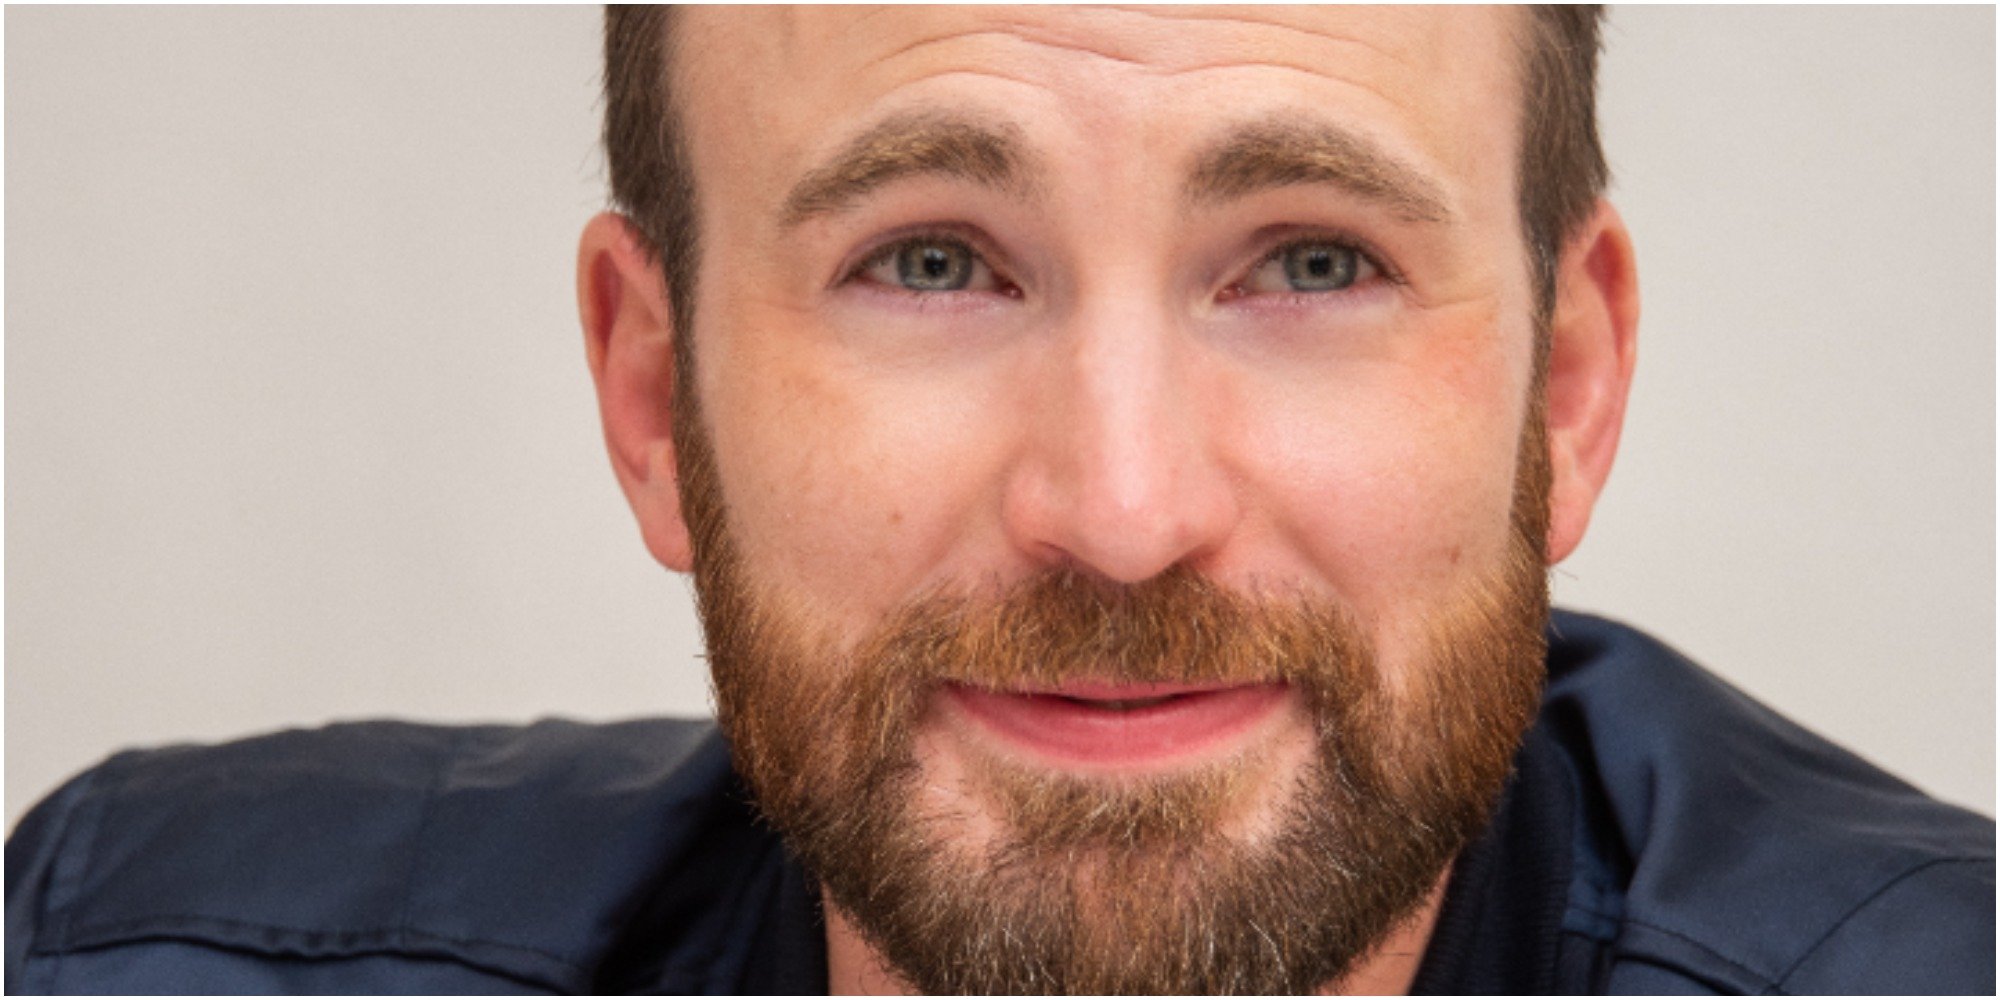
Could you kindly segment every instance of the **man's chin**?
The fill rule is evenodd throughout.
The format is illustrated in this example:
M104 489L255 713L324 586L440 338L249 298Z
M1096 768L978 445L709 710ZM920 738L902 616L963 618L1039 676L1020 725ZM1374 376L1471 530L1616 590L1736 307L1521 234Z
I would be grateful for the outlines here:
M854 881L856 869L830 869L823 876L833 904L846 912L890 962L924 992L1136 993L1305 992L1338 979L1434 886L1449 856L1443 852L1404 889L1336 858L1351 860L1341 804L1307 727L1280 724L1273 733L1170 767L1118 773L1060 767L957 735L926 720L914 740L915 767L882 793L898 805L874 860L893 860L898 885L886 896Z

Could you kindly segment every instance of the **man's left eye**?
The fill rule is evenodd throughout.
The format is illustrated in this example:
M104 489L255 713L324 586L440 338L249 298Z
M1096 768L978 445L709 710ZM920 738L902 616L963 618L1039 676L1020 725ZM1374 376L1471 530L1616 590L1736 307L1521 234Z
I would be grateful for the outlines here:
M1249 293L1321 293L1342 291L1376 274L1376 268L1361 251L1352 246L1329 240L1312 240L1292 243L1278 249L1252 269L1241 284L1242 291Z

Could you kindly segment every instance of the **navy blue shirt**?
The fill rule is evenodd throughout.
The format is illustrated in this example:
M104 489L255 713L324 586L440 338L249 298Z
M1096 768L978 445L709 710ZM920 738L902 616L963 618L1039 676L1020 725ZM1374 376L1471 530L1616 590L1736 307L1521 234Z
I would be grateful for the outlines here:
M219 746L182 746L121 754L68 783L25 818L6 844L8 992L544 992L813 993L826 990L823 928L813 881L755 812L711 723L656 720L605 725L547 721L524 727L437 727L381 722L285 732ZM1601 619L1558 613L1552 625L1548 696L1489 829L1459 857L1415 985L1417 992L1994 992L1994 828L1991 820L1937 802L1776 715L1649 638Z

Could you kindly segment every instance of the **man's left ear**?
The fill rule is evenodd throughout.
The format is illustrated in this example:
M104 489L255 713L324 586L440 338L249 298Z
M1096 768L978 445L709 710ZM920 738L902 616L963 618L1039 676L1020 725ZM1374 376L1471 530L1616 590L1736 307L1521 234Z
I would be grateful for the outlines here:
M1583 538L1594 505L1608 477L1617 448L1635 362L1639 298L1634 255L1629 236L1617 211L1606 201L1600 200L1592 217L1565 243L1559 263L1546 386L1546 414L1552 474L1546 560L1552 566L1570 555Z

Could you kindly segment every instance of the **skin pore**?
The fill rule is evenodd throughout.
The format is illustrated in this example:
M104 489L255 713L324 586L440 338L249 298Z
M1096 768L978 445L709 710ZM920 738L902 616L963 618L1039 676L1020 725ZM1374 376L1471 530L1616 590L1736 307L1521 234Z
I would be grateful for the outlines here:
M1559 560L1579 539L1608 469L1632 358L1631 252L1607 207L1569 244L1550 328L1544 429L1532 418L1534 300L1516 207L1513 25L1504 11L848 10L705 12L689 19L681 39L682 100L697 177L704 247L692 331L675 330L656 262L615 216L587 230L580 260L580 299L616 468L649 544L663 564L684 570L707 558L701 598L713 648L722 616L712 604L827 654L790 665L824 700L763 713L766 733L843 697L885 623L940 595L983 601L1055 572L1125 593L1179 573L1264 601L1336 609L1367 653L1360 691L1339 703L1385 706L1388 760L1420 743L1424 695L1483 666L1438 652L1485 584L1520 578L1523 446L1548 456L1531 557ZM935 677L884 688L908 701L905 751L939 842L977 857L1024 815L1008 774L1056 777L1127 802L1123 789L1188 787L1193 774L1233 761L1230 790L1217 800L1225 844L1259 845L1282 829L1327 717L1299 683L1215 747L1097 767L1052 763L1046 747L958 711ZM1414 885L1374 944L1321 987L1406 990L1447 878L1442 861ZM760 737L755 706L783 697L716 663L724 720L759 794L778 819L806 762L785 760L781 737ZM910 986L874 941L885 936L828 901L829 954L835 992ZM1085 657L983 678L1021 692L1024 672L1053 672L1051 683L1168 678ZM669 424L699 415L706 487L684 491L689 456L675 454ZM673 398L671 338L693 335L698 405ZM683 500L714 505L723 534L691 540ZM825 756L866 760L867 740L815 743ZM1482 770L1467 798L1474 814L1497 792L1497 776ZM1525 719L1496 709L1504 758Z

